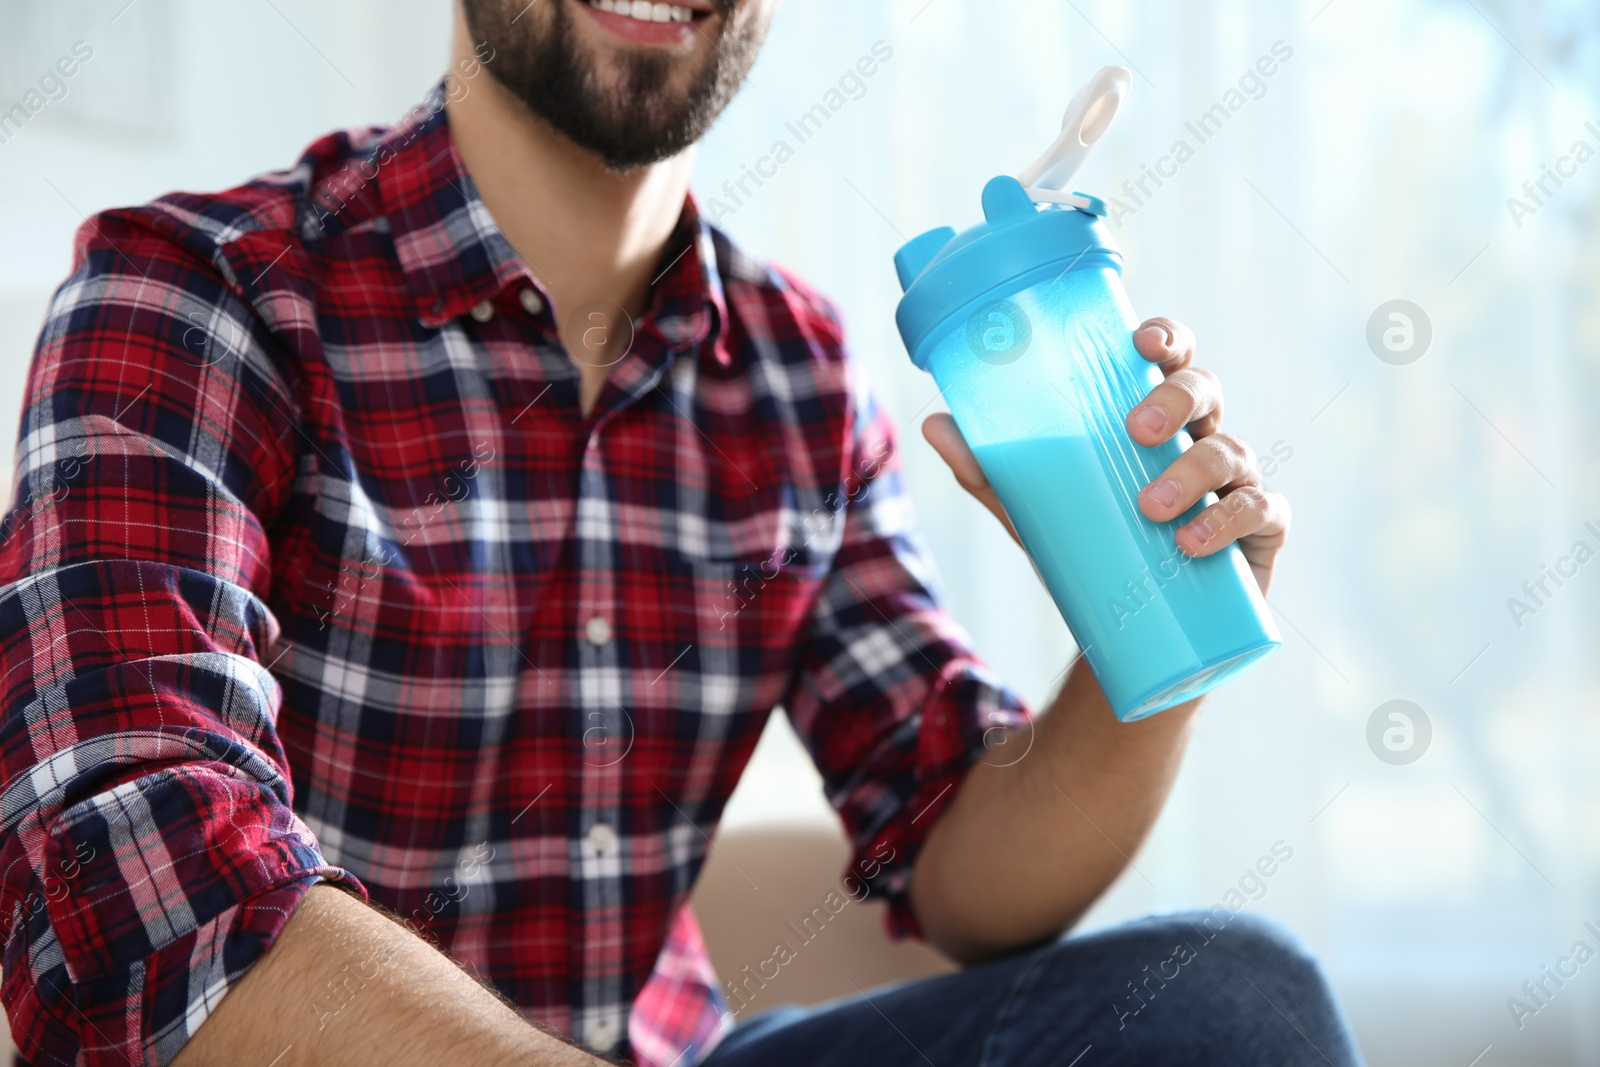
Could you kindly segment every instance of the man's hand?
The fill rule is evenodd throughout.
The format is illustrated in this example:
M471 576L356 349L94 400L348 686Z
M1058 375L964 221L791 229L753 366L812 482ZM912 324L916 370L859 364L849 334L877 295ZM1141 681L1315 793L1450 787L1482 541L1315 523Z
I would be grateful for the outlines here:
M1264 594L1268 589L1276 559L1287 537L1290 509L1282 495L1264 489L1255 453L1241 438L1219 431L1223 412L1222 386L1213 372L1193 365L1196 345L1191 329L1160 316L1143 323L1134 334L1134 346L1141 356L1159 366L1166 378L1129 414L1125 425L1134 442L1147 446L1159 445L1186 427L1196 443L1139 493L1141 513L1155 521L1171 521L1208 493L1215 490L1221 499L1177 531L1177 544L1186 554L1196 557L1210 555L1237 541ZM923 421L923 435L947 463L961 485L996 515L1015 539L1016 535L1006 517L996 494L950 416L940 412Z
M928 939L956 959L967 963L1010 952L1060 932L1077 920L1126 868L1161 811L1176 775L1198 702L1192 700L1140 721L1119 723L1082 659L1072 665L1060 692L1036 724L1025 758L999 765L982 760L972 767L914 863L911 903ZM1224 405L1216 376L1192 365L1195 347L1192 331L1163 317L1144 322L1133 338L1137 351L1164 371L1165 379L1130 414L1125 425L1134 442L1153 447L1187 427L1196 442L1139 494L1140 510L1153 521L1171 521L1213 489L1221 499L1177 531L1178 546L1190 556L1210 555L1237 541L1264 593L1287 532L1290 510L1281 496L1264 490L1254 454L1239 438L1218 432ZM1014 533L994 491L949 415L934 415L924 421L924 434L963 485Z

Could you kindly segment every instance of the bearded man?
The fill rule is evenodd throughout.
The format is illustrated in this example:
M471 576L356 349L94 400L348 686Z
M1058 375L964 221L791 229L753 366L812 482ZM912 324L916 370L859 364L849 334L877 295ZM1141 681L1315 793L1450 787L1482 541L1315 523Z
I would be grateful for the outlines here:
M0 552L5 1003L17 1043L33 1065L575 1065L629 1057L648 1065L1354 1063L1360 1058L1320 968L1287 932L1240 914L1168 915L1082 937L1062 936L1123 870L1164 804L1195 714L1194 703L1121 725L1081 661L1038 721L980 662L943 608L905 498L894 432L852 369L835 309L794 277L745 254L701 218L688 192L695 144L741 84L768 30L776 0L458 0L451 74L402 124L327 135L293 167L219 194L178 194L90 219L37 344L22 416L17 497ZM856 850L850 876L887 905L893 932L926 937L964 970L816 1009L785 1009L733 1024L687 901L722 811L772 710L781 705L806 744ZM1156 318L1136 333L1137 349L1167 376L1126 422L1133 441L1152 446L1188 427L1198 442L1141 494L1146 516L1168 522L1215 489L1222 501L1180 528L1179 545L1196 557L1239 543L1265 590L1289 522L1244 443L1220 431L1222 396L1183 325ZM950 418L936 414L922 431L965 487L1005 522L993 492ZM1026 759L992 758L996 741L1031 729Z

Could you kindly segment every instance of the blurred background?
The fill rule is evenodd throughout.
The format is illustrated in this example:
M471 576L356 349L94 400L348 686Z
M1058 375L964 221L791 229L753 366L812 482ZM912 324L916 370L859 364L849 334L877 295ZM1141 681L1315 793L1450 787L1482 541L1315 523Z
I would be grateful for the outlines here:
M932 381L911 367L894 329L893 249L927 228L976 222L981 184L1025 164L1054 137L1066 99L1104 63L1135 70L1131 100L1076 186L1109 199L1136 309L1189 322L1228 389L1228 424L1267 458L1268 483L1293 499L1296 533L1272 592L1286 649L1210 699L1173 799L1133 868L1085 921L1092 928L1156 909L1212 904L1241 887L1252 910L1290 923L1324 958L1374 1065L1476 1065L1600 1063L1600 964L1572 960L1576 942L1600 952L1600 734L1595 724L1600 554L1600 457L1583 428L1600 353L1600 231L1595 194L1600 166L1600 13L1570 0L1011 0L806 0L786 6L746 87L701 149L696 191L738 241L802 274L840 304L859 360L901 426L908 475L954 611L985 656L1036 706L1046 702L1075 647L1024 557L948 475L915 426L939 405ZM333 126L394 122L446 67L450 0L5 0L0 6L0 113L0 164L0 391L7 484L24 373L49 293L70 269L70 237L87 213L180 189L217 189L292 163L306 143ZM814 772L778 719L728 813L723 833L781 822L830 825ZM783 140L793 155L737 199L723 190ZM843 101L803 144L786 125L817 104ZM1294 853L1269 880L1245 876L1280 841ZM840 81L874 46L891 52L870 78ZM48 80L59 57L78 59L73 77Z

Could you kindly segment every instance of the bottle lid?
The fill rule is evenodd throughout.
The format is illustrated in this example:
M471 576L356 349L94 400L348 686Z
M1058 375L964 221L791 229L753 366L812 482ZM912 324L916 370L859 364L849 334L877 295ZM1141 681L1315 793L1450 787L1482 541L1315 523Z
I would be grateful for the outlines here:
M1121 271L1121 257L1102 220L1107 210L1099 199L1082 193L1061 191L1109 128L1127 94L1132 77L1125 67L1105 67L1068 103L1060 135L1041 156L1016 176L1000 175L988 181L981 195L985 221L958 234L947 225L914 237L896 252L894 262L903 293L895 318L913 363L924 370L933 344L952 320L970 314L987 303L1071 270L1107 267Z

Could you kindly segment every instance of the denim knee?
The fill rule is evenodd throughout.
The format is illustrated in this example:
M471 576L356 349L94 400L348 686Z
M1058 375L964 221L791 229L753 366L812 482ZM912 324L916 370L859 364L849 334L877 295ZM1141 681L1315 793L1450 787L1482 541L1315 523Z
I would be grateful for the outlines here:
M1048 960L1038 975L1039 994L1053 986L1082 995L1087 980L1094 987L1086 1017L1107 1055L1121 1047L1134 1059L1156 1055L1172 1057L1181 1046L1187 1053L1169 1062L1214 1062L1201 1053L1218 1055L1215 1062L1268 1063L1360 1063L1358 1051L1324 972L1304 942L1278 922L1218 907L1147 918L1085 936L1064 938L1047 950Z
M1170 917L1173 925L1204 937L1208 950L1215 949L1218 960L1236 974L1253 976L1261 974L1274 975L1284 979L1322 980L1322 970L1311 950L1297 934L1276 920L1243 912L1231 913L1223 906L1211 910L1182 912Z
M1266 986L1292 995L1296 999L1332 999L1322 968L1303 941L1282 924L1266 918L1217 907L1209 911L1192 910L1148 918L1107 933L1120 936L1119 955L1128 956L1133 974L1116 988L1121 1011L1137 1014L1166 991L1171 999L1184 999L1196 1010L1203 1010L1203 1000L1237 1001L1255 987L1256 995L1272 1000ZM1199 976L1196 981L1183 981L1189 973Z

